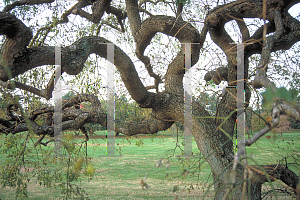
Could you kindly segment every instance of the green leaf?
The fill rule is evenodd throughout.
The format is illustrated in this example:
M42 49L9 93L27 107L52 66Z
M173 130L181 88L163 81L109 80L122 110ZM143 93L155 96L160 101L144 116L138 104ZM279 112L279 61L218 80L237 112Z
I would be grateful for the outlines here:
M11 4L12 3L16 1L17 0L4 0L5 5Z
M278 98L279 98L287 100L291 100L291 92L286 89L287 88L282 87L280 88L278 88L275 93L277 99Z
M271 88L267 88L265 92L262 93L263 100L262 101L262 105L267 108L269 108L273 102L273 99L275 95L274 95L272 90Z
M276 98L279 99L291 100L292 98L292 92L287 90L286 88L283 87L276 89L275 94L271 88L267 88L265 92L262 93L263 98L262 103L264 107L269 108L270 108L271 105Z
M93 177L95 173L95 169L93 165L92 164L88 164L87 168L86 169L86 174L91 177Z
M294 99L296 99L298 97L299 93L295 88L291 88L293 89L290 89L291 94L291 98Z
M190 0L176 0L176 4L178 7L179 3L183 3L181 4L185 5L187 1L188 4L190 4Z

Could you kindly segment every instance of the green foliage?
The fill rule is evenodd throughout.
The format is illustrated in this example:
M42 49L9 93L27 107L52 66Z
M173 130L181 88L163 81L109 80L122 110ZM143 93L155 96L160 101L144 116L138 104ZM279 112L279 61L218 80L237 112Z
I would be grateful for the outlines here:
M271 88L267 88L265 92L262 93L263 100L262 101L262 105L267 108L270 108L272 103L273 103L273 98L274 94Z
M4 4L7 5L8 5L16 1L17 0L4 0Z
M66 100L71 98L74 97L75 97L75 93L72 91L68 91L63 97L62 95L62 100Z
M217 99L216 95L218 94L214 93L216 94L211 94L211 95L205 92L201 92L199 96L196 98L196 102L197 102L201 105L205 107L211 114L215 113L217 109Z
M29 182L25 179L27 183L29 200L34 195L41 193L47 193L47 197L39 197L39 199L46 199L49 197L56 199L100 199L129 199L133 196L124 197L123 193L129 190L135 190L137 195L142 199L149 199L149 194L142 190L136 190L139 185L135 182L148 171L148 178L152 178L148 185L153 188L153 191L161 194L157 199L166 199L165 195L169 195L168 190L172 191L173 187L180 182L179 192L190 187L192 183L195 191L201 191L206 190L208 184L212 181L211 170L207 163L204 159L197 157L186 159L183 157L175 157L183 152L178 148L174 150L176 139L172 137L166 138L155 137L153 142L151 138L143 138L144 146L141 148L134 145L138 139L132 138L132 145L128 145L126 138L115 138L120 147L124 148L124 157L110 158L99 158L99 154L104 153L106 147L102 145L104 141L97 139L89 139L87 149L89 153L88 164L92 162L95 169L94 177L91 183L89 176L83 176L87 166L85 156L70 157L61 158L57 159L57 164L51 162L55 160L52 156L44 156L44 159L35 159L34 162L39 162L40 167L31 174L38 173L33 177L29 175ZM246 147L250 155L254 155L254 159L261 164L275 163L283 157L287 156L289 163L296 163L298 158L297 153L299 150L299 133L289 133L282 136L292 139L282 141L278 138L274 141L264 137L251 147ZM165 162L158 168L154 167L157 161L162 158L169 161L171 165L169 169L164 166ZM78 179L72 171L76 165L82 159L81 166L78 171ZM10 189L6 188L1 190L0 198L7 199L1 195L7 195ZM194 154L199 154L195 141L193 141L193 150ZM190 171L186 177L182 174L185 169ZM43 165L43 160L48 163L47 166ZM0 140L0 145L4 138L3 136ZM51 147L41 147L45 150ZM291 168L297 165L290 164ZM10 190L11 195L16 193ZM114 197L108 196L114 193ZM38 181L35 177L40 176ZM0 156L4 157L2 151ZM51 155L49 152L44 155ZM184 199L194 199L188 197ZM138 170L132 170L133 167ZM201 187L197 188L196 184ZM29 144L29 148L33 147ZM33 184L35 187L31 189ZM113 187L106 187L109 185Z
M281 87L282 88L278 88L275 93L275 97L278 98L287 100L291 100L291 91L289 91L285 88Z
M299 93L300 89L298 89L292 88L291 90L290 88L291 96L292 100L296 100L296 101L300 99L300 95L299 97L300 91Z
M56 157L54 154L55 152L53 148L54 145L40 148L40 146L35 147L33 144L37 141L28 133L24 132L16 135L8 134L0 145L2 156L5 157L4 162L0 162L0 183L2 187L9 187L15 190L15 199L23 199L28 198L28 183L36 182L39 186L51 189L55 188L60 190L61 196L67 199L85 199L85 192L79 187L75 181L79 179L81 174L80 169L84 164L82 157L84 156L82 141L72 139L75 137L68 135L62 140L62 152L65 157ZM81 161L79 168L75 169L76 163L78 166L78 160Z
M265 112L260 114L260 115L263 119L262 119L257 115L253 115L252 118L252 130L255 131L259 131L266 126L267 126L266 122L269 122L268 118L270 118L272 119L272 117L270 117L268 113ZM283 132L289 132L290 128L291 130L290 124L291 124L287 117L288 116L282 115L281 114L280 119L278 126L272 129L272 132L275 133L279 133L281 134ZM264 118L266 120L263 120Z
M291 117L289 117L288 120L290 123L291 130L292 129L300 129L300 122ZM297 109L300 110L300 103L299 103L297 104L296 105ZM298 98L295 99L295 98L292 99L298 100L299 96Z
M126 95L115 96L115 116L116 120L129 121L140 121L150 116L151 112L151 110L149 109L141 109L136 102L129 102L125 96Z
M180 122L176 121L175 124L178 129L178 130L183 131L184 129L184 125Z
M4 118L5 114L5 112L4 111L10 100L11 96L10 94L5 91L0 91L0 118Z
M139 147L143 147L144 145L143 139L140 139L136 141L135 145Z
M265 118L269 115L266 113L261 113L260 115L263 119L262 119L257 115L253 114L252 117L251 124L252 122L252 131L258 131L265 127L266 125L265 121L263 120Z
M296 119L290 118L287 119L290 121L290 125L291 129L300 129L300 122L295 120Z
M95 169L93 165L92 164L88 164L88 166L87 166L85 171L86 175L90 177L91 179L93 177L95 173Z
M283 87L275 89L275 93L271 88L267 88L262 94L263 99L262 101L262 105L266 108L268 109L271 108L272 104L276 98L277 99L291 100L292 96L292 92L287 90L287 89Z
M2 186L3 187L8 186L16 189L16 193L15 199L22 198L20 199L29 197L28 196L27 187L27 180L29 179L28 174L20 172L21 167L24 165L24 161L21 158L27 155L28 151L25 147L25 144L20 135L18 136L10 135L6 137L9 139L3 142L5 143L1 149L1 153L5 153L9 155L6 156L6 162L5 164L0 166L0 178L1 176L0 182ZM28 134L27 137L28 139Z
M190 0L176 0L176 4L178 7L179 3L182 3L184 6L186 3L190 4Z

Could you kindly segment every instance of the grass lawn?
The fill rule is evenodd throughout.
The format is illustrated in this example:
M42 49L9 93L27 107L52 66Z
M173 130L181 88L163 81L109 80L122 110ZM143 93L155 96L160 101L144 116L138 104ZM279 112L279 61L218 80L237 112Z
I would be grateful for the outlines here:
M122 157L105 157L106 153L106 139L90 139L87 143L87 149L82 139L72 139L71 141L77 143L82 143L83 158L86 150L88 159L93 165L95 169L95 174L92 180L81 170L78 179L72 182L74 189L76 184L87 193L88 199L158 199L174 199L176 195L180 199L197 199L205 193L207 199L211 199L213 194L213 187L207 194L205 192L212 181L209 165L202 159L195 157L189 160L176 156L182 154L178 148L174 151L176 144L176 135L160 133L158 137L134 138L127 139L118 137L115 139L116 149L120 150ZM300 156L300 136L299 132L283 133L283 140L270 134L271 138L264 137L251 147L247 147L247 154L250 155L249 164L272 164L277 163L286 159L289 167L299 174L299 166L295 164ZM28 183L28 193L29 199L64 199L58 186L47 188L39 185L38 177L34 176ZM65 158L64 164L57 162L48 167L48 173L52 174L59 170L63 170L68 171L67 158ZM8 187L0 188L0 199L15 199L15 190ZM28 161L36 162L34 156L36 152L33 147L33 143L38 139L34 137L32 142L28 143L28 148L32 149L31 153L27 153L33 157L28 157ZM170 165L169 170L164 166L154 167L162 157L165 160L169 159ZM144 178L147 171L148 177L145 181L151 187L144 191L140 184L140 180ZM3 153L0 156L0 164L5 164L7 154ZM54 144L49 143L47 147L36 147L50 150L54 148ZM200 154L194 142L193 142L193 154ZM191 172L185 177L181 175L184 169L188 169ZM0 144L4 145L3 143L5 136L0 136ZM172 191L174 186L178 186L179 190L175 192ZM105 132L97 132L97 134L103 135ZM183 140L179 138L179 145ZM160 134L166 136L161 138ZM115 155L119 155L118 151Z

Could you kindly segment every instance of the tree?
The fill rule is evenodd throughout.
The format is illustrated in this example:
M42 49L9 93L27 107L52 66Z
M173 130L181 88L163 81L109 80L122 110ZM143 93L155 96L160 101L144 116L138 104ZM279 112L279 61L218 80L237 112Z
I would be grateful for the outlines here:
M289 120L291 124L290 125L291 128L294 129L300 129L300 123L292 118L287 119Z
M176 122L184 123L184 93L183 78L186 72L184 46L179 44L177 55L169 62L164 64L163 68L166 72L164 76L157 73L156 68L145 53L145 49L155 41L155 36L158 32L177 39L181 43L193 43L191 61L192 68L198 63L201 49L210 48L205 42L208 34L220 51L211 62L219 61L217 69L208 69L204 79L208 82L211 78L216 85L225 80L229 85L219 101L217 109L213 116L200 104L195 101L192 102L193 115L192 124L192 132L199 149L212 169L216 194L214 199L224 199L232 195L239 200L250 195L252 199L261 199L261 186L265 181L280 179L295 191L299 179L295 173L281 165L258 166L248 167L239 161L244 152L243 146L250 146L262 136L276 127L279 123L280 114L285 114L299 121L300 113L293 103L277 96L267 100L271 106L271 118L265 127L258 131L251 139L239 142L236 156L233 147L235 129L237 97L236 93L237 71L237 51L233 33L240 32L239 41L245 42L244 55L244 70L245 88L245 109L249 104L252 89L267 88L276 93L277 89L268 72L275 68L270 62L274 55L289 49L300 39L299 33L300 25L299 20L291 16L288 10L299 1L259 0L214 2L210 5L202 2L198 5L191 2L184 4L186 1L167 2L163 3L173 9L173 16L157 14L163 6L149 1L126 0L126 5L111 0L79 1L60 16L54 11L53 21L38 30L33 26L25 25L25 18L21 21L21 16L27 15L25 9L35 8L39 5L54 2L54 0L27 0L17 1L7 5L0 14L0 33L6 37L1 49L0 81L1 87L12 90L18 88L48 100L53 96L54 80L54 73L47 84L31 85L20 78L24 72L34 72L35 68L44 65L55 65L55 49L49 41L54 37L46 37L52 32L65 38L59 31L58 25L67 25L72 15L80 16L93 23L88 30L78 30L76 39L69 45L62 47L62 73L76 75L85 70L85 62L90 54L95 54L107 60L107 47L105 43L110 43L110 33L100 38L99 32L108 30L104 25L123 33L130 33L133 38L126 38L127 42L135 41L135 55L144 65L148 73L148 78L154 81L154 85L144 86L131 58L115 43L115 65L130 96L142 109L152 109L152 115L138 122L118 121L115 130L129 136L139 134L153 134L169 128ZM53 117L54 106L39 108L29 114L28 121L16 97L15 103L6 107L6 117L0 120L2 133L13 134L32 129L35 134L54 136ZM71 129L79 129L86 134L83 124L96 123L106 126L106 115L97 96L91 93L81 93L62 105L63 115L63 130ZM93 109L89 112L73 109L65 109L79 102L90 102ZM38 116L48 114L49 123L43 127L33 122ZM200 12L205 18L201 28L197 23ZM253 19L258 29L251 28L248 19ZM282 65L276 69L284 71L291 69ZM226 26L231 23L236 24L230 32ZM12 105L16 105L14 111L19 110L17 118L13 112ZM269 176L267 177L259 171L262 167ZM36 77L48 77L38 73L32 74ZM92 5L90 12L82 9ZM198 15L193 15L191 8L197 11ZM70 115L75 119L71 123L68 119ZM257 58L257 66L253 69L250 64L255 64ZM264 20L264 24L258 22L259 17ZM294 78L299 76L295 69ZM161 92L161 83L165 83ZM149 89L157 89L150 93ZM222 53L224 60L220 58Z
M199 103L202 106L206 107L207 109L210 113L214 113L216 112L217 104L217 97L216 99L215 94L209 95L208 93L204 92L202 93L200 93L200 94L196 100L195 101Z
M280 119L279 124L274 128L272 130L273 133L280 134L282 139L282 133L285 132L289 132L290 128L291 130L290 124L291 124L286 115L282 115ZM254 115L252 121L253 131L259 131L266 126L266 123L268 123L265 119L268 119L268 114L266 113L261 113L260 116L264 118L264 120L257 116L259 115Z
M67 92L63 97L62 95L62 100L66 100L71 98L75 96L75 93L72 91Z
M290 125L291 129L300 129L300 122L291 117L289 117L288 120L290 121ZM298 102L297 106L298 110L300 109L300 105ZM299 98L300 98L300 97L296 98L296 101L299 102Z
M288 121L286 116L282 116L280 121L276 128L275 127L272 131L275 133L280 134L282 140L282 133L285 132L289 132L291 128L290 127L290 122Z

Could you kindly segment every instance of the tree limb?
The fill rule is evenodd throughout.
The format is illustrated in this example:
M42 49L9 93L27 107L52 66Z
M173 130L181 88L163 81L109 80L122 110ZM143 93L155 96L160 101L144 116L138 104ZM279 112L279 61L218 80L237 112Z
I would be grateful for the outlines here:
M51 3L55 1L53 0L19 0L21 1L16 1L11 4L7 5L3 10L2 12L8 12L15 8L15 7L23 5L36 5L46 3Z
M243 43L247 41L248 39L249 41L250 35L249 31L248 27L247 27L245 22L244 19L239 19L241 20L236 20L237 23L239 27L240 31L242 35L242 41Z
M283 27L281 13L275 9L274 14L275 31L274 35L269 35L264 43L264 46L262 50L260 62L258 66L255 78L252 84L254 88L261 88L263 85L265 88L269 87L273 88L273 90L276 88L274 84L269 81L266 74L267 73L268 65L269 60L271 51L274 45L274 42L280 38L283 33L284 28Z
M175 37L182 43L193 43L192 49L192 66L198 61L199 55L200 50L203 44L201 41L205 40L207 29L203 28L203 34L200 35L196 29L189 23L175 18L174 17L157 15L158 16L152 16L142 22L141 27L136 34L136 54L139 59L144 63L149 74L152 77L159 83L161 80L159 76L153 73L152 67L150 63L150 57L144 56L144 52L146 48L150 43L151 39L154 37L157 32L160 32L170 36ZM166 91L176 93L177 90L183 88L182 83L182 79L185 72L184 67L184 44L181 45L181 50L174 59L169 65L167 70L166 79ZM175 79L169 79L175 76Z
M0 80L4 81L8 80L8 73L7 73L5 68L8 66L12 65L15 59L23 56L24 53L26 53L26 47L31 39L32 37L32 32L30 28L26 27L24 23L18 19L13 15L6 13L0 13L0 34L3 35L3 33L7 37L2 47L0 52L2 57L1 56L0 63Z
M139 11L138 7L137 0L126 0L126 7L128 18L129 21L132 34L136 41L136 34L139 29L140 29L141 25L141 20L139 15Z
M81 72L84 66L85 61L90 54L95 53L103 58L107 58L107 45L103 43L112 43L107 40L103 38L94 36L89 36L82 38L68 47L62 48L62 70L71 75L75 75ZM115 64L121 74L121 77L125 84L129 92L133 99L140 103L146 99L147 91L141 82L131 60L121 49L116 46L115 49ZM13 65L9 66L12 72L12 77L15 77L22 73L31 69L38 66L45 65L54 65L55 61L54 57L55 49L54 47L42 46L44 47L33 47L27 50L25 54L14 62ZM0 72L1 77L5 77L6 72L3 76ZM51 88L51 81L48 88Z

